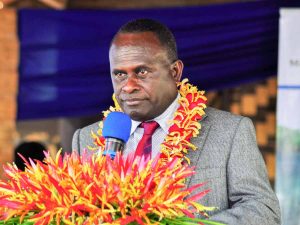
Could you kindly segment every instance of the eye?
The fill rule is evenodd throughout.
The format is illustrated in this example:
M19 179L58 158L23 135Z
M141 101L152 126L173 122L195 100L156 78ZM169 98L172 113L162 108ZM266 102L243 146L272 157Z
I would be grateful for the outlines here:
M127 74L122 72L115 72L114 75L115 78L121 80L126 78Z
M138 75L140 76L144 76L148 74L148 70L144 68L140 68L138 71Z

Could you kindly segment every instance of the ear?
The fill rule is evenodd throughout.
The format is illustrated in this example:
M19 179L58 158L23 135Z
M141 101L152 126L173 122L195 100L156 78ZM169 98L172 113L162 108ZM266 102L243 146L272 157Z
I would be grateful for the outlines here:
M178 82L181 80L182 73L184 66L183 62L181 60L177 60L171 65L171 69L172 75L175 81Z

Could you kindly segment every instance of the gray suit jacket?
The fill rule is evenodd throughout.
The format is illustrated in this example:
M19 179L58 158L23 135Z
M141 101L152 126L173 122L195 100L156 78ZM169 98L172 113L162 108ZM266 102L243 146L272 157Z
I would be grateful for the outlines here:
M247 117L236 116L229 113L211 108L206 109L206 116L201 122L202 127L199 136L191 141L198 147L198 151L191 151L188 155L191 161L191 165L195 167L196 173L188 181L188 186L204 182L208 182L203 189L211 189L210 193L199 201L206 206L215 206L219 208L210 214L212 220L234 225L250 224L257 225L271 225L280 224L280 212L278 200L269 183L265 165L260 152L257 146L254 127L251 121ZM98 128L98 122L87 127L77 130L74 135L72 144L73 150L81 151L89 145L93 145L93 141L90 135L92 129L95 133Z

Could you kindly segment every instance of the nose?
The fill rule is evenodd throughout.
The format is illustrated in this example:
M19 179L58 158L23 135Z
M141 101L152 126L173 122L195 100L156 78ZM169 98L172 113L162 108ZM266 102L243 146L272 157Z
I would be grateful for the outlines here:
M127 93L132 93L140 89L138 82L138 78L134 75L130 76L128 76L127 81L123 87L122 90Z

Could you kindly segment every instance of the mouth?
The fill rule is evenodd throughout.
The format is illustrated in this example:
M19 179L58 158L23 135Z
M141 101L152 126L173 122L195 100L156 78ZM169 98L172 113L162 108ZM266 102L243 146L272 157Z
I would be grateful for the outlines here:
M143 100L144 99L133 98L131 99L126 99L122 101L128 106L135 106L140 104Z

